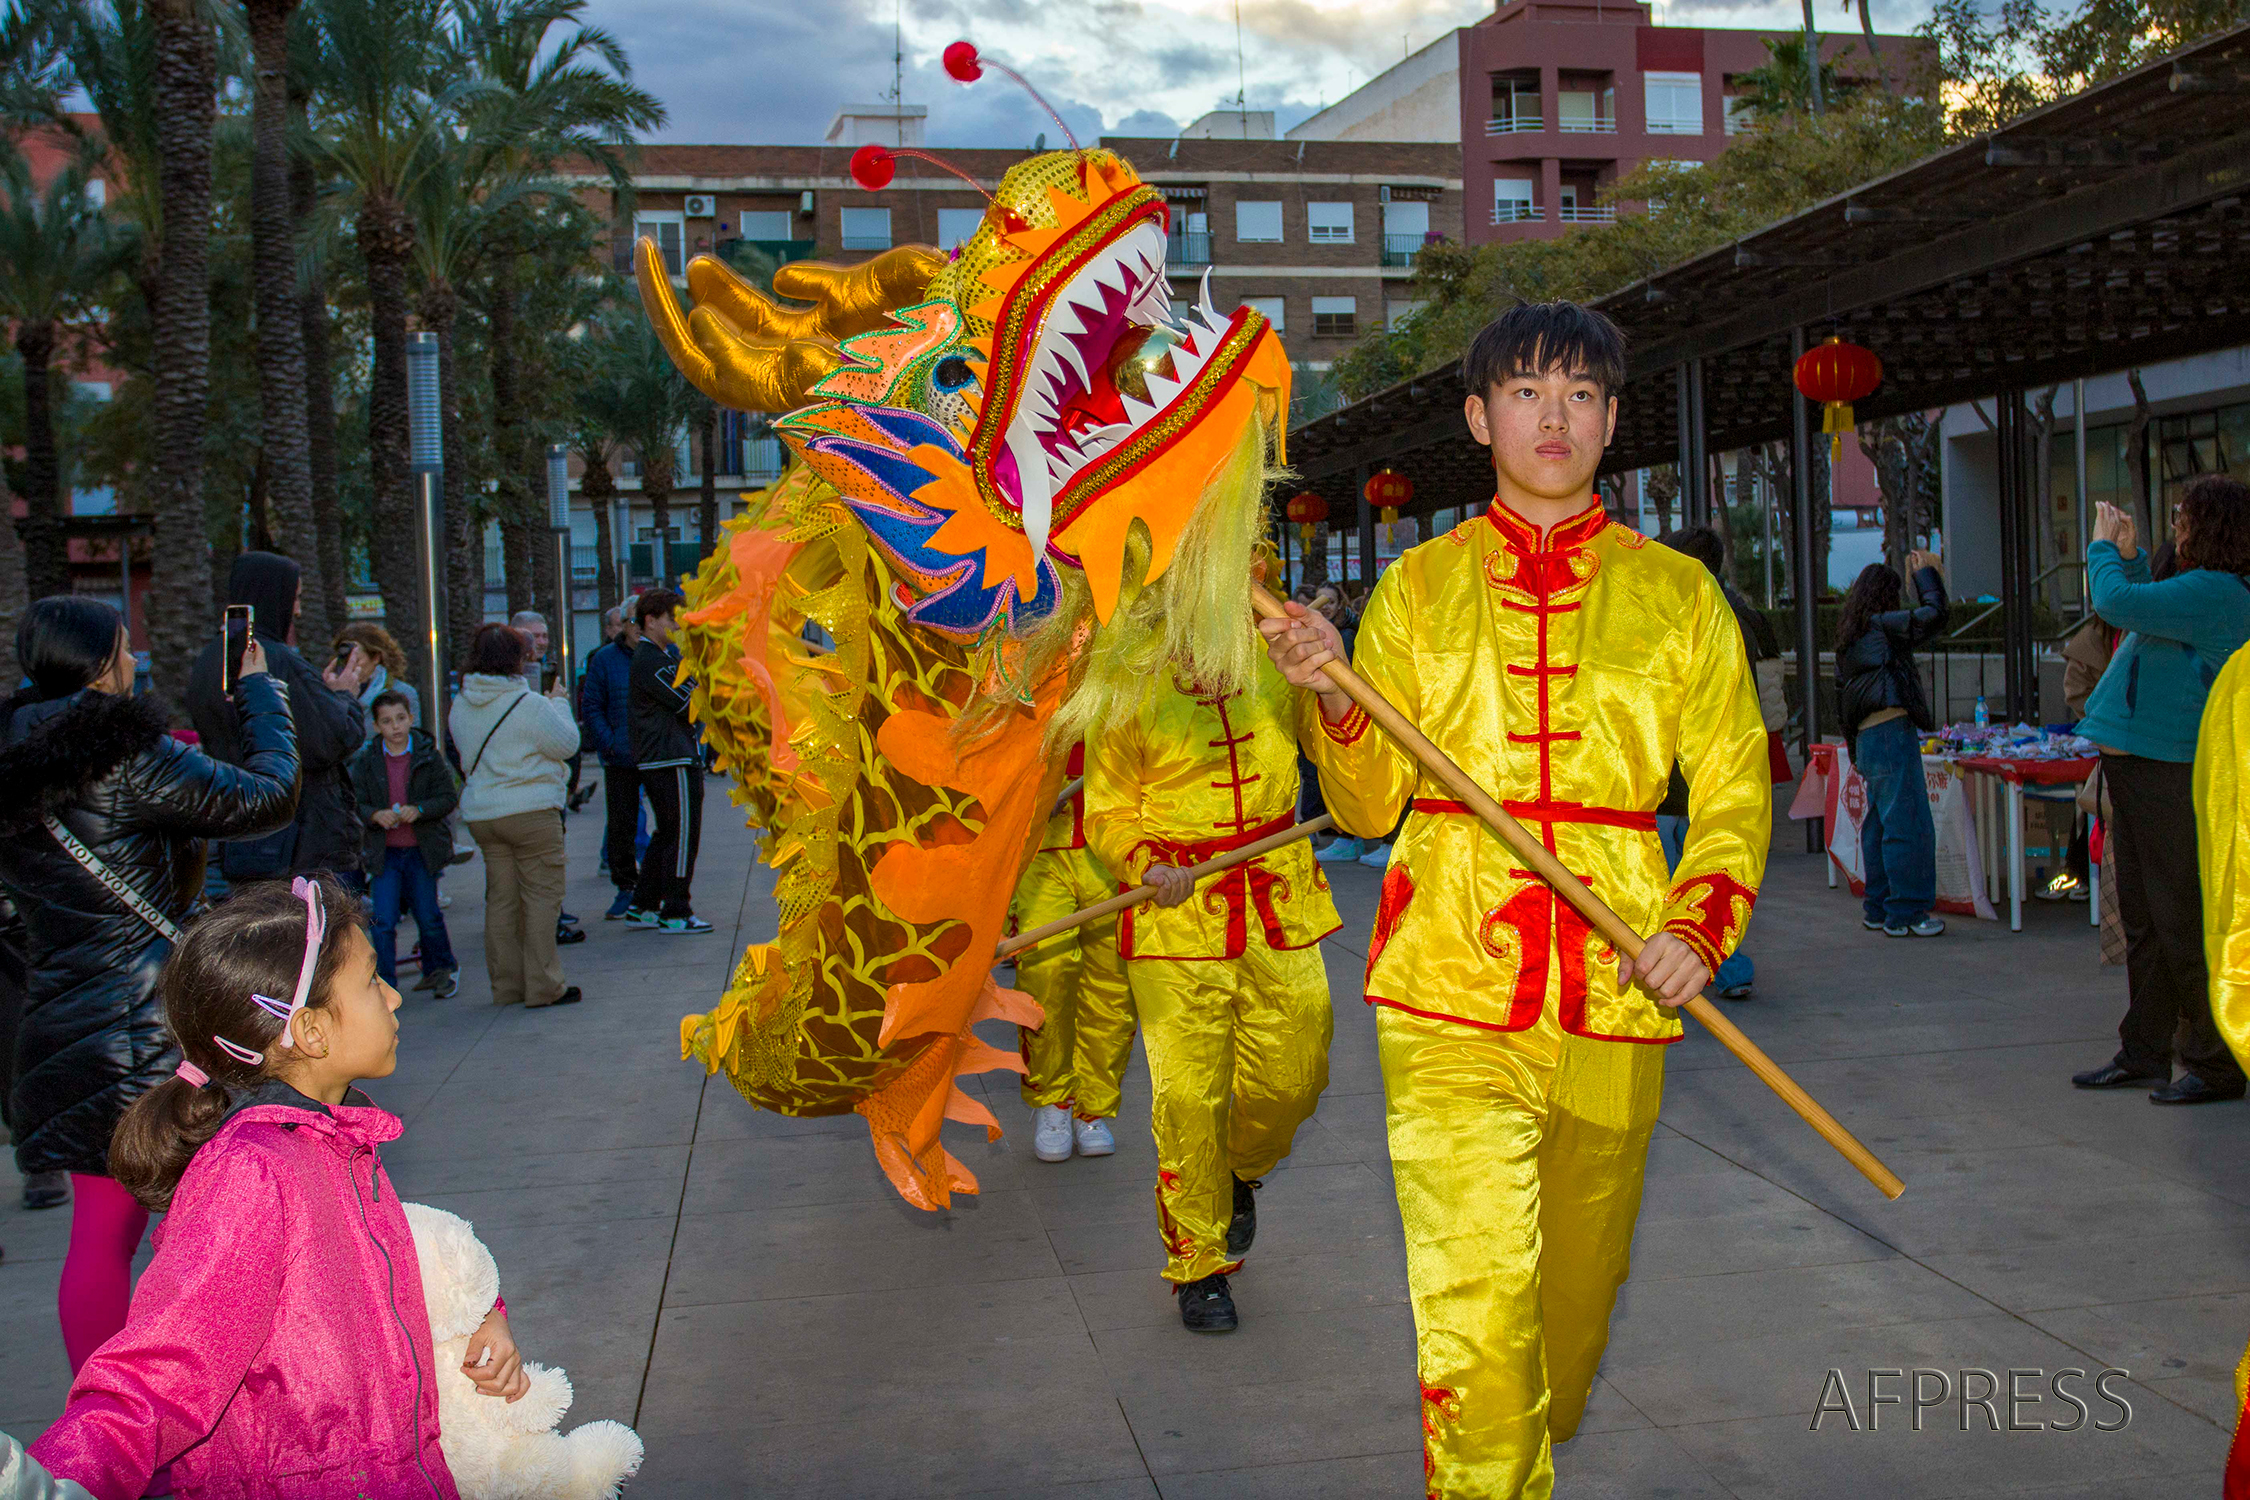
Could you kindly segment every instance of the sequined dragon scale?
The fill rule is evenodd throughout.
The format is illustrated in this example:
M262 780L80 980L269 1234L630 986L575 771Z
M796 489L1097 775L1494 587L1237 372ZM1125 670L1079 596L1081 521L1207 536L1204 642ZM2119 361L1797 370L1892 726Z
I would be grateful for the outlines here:
M908 1202L935 1209L976 1181L939 1139L945 1120L1000 1129L957 1078L1021 1062L973 1034L980 1020L1038 1024L1038 1007L990 978L1013 887L1062 775L1044 730L1097 653L1118 649L1127 601L1175 565L1182 541L1257 526L1257 504L1217 497L1244 451L1276 453L1289 373L1278 339L1257 311L1173 306L1164 263L1167 223L1163 198L1112 152L1085 149L1030 158L1007 172L980 227L952 256L908 246L850 268L798 262L776 273L772 298L707 257L687 266L685 308L652 243L637 250L643 305L685 377L723 406L771 415L792 456L781 478L737 516L687 588L682 638L697 716L778 876L779 937L747 949L716 1007L682 1021L683 1054L726 1076L751 1103L791 1115L862 1114L883 1169ZM1246 631L1247 612L1210 630Z

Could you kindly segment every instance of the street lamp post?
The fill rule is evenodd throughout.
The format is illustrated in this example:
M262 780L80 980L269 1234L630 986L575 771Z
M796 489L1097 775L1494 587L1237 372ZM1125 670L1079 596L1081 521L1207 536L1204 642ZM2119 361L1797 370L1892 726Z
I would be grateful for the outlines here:
M550 444L547 450L549 519L556 552L557 600L556 640L558 648L558 667L561 680L575 689L573 670L575 659L572 602L570 503L567 450L566 445Z
M443 614L445 595L442 587L443 441L437 334L431 332L413 332L407 339L411 465L417 488L416 550L424 598L423 618L419 623L427 654L427 675L424 694L425 726L442 745L446 721L445 637Z

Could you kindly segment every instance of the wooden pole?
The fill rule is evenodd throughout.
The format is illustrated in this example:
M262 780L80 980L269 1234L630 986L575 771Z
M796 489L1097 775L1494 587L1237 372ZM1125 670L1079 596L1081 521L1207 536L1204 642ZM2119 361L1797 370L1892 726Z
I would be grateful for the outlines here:
M1341 661L1332 661L1323 668L1333 682L1493 831L1616 948L1637 960L1645 941L1396 708ZM1697 995L1683 1006L1872 1183L1891 1200L1903 1194L1905 1184L1705 998ZM1255 581L1250 591L1255 612L1267 619L1290 619L1286 608Z
M1058 816L1068 807L1072 799L1084 789L1084 777L1079 777L1067 782L1059 791L1049 817Z
M995 959L1005 958L1069 930L1154 898L1159 889L1146 883L998 944ZM1186 871L1196 884L1207 878L1332 826L1332 816L1324 814L1218 856Z

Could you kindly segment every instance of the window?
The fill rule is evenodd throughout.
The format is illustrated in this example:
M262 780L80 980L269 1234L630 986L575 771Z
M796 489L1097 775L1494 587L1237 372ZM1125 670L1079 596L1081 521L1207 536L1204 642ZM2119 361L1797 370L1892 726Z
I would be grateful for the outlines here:
M1406 320L1425 306L1426 301L1418 299L1388 299L1385 304L1386 328L1396 332Z
M758 210L744 212L741 217L741 234L744 239L762 241L782 241L794 238L794 216L789 210Z
M1286 330L1285 310L1285 298L1278 296L1243 297L1240 304L1254 308L1266 318L1278 335Z
M1236 206L1236 240L1242 243L1283 243L1282 204L1279 200L1262 201L1237 201Z
M1558 90L1558 129L1564 133L1615 133L1614 87L1581 82Z
M1698 73L1650 72L1643 75L1647 130L1652 134L1701 135L1703 131L1702 75Z
M1353 205L1349 202L1315 202L1308 205L1309 240L1314 243L1352 243L1354 238Z
M938 212L938 249L950 250L975 234L984 217L983 210L972 208L940 208Z
M1350 337L1356 333L1356 297L1314 297L1312 301L1314 332L1315 337Z
M1429 238L1429 203L1422 201L1394 200L1383 205L1382 265L1395 267L1409 265Z
M1544 121L1539 72L1535 69L1492 75L1492 113L1487 125L1487 135L1495 135L1543 130Z
M888 208L843 208L841 212L842 248L846 250L883 250L892 247L891 212Z
M654 240L669 274L675 277L683 274L684 215L679 213L646 213L635 216L635 237Z
M1540 216L1534 200L1534 184L1531 178L1496 178L1494 185L1493 224L1503 224L1535 220Z
M1751 100L1743 96L1729 95L1724 102L1725 113L1724 132L1730 136L1740 134L1752 128L1755 122L1756 112L1751 106Z

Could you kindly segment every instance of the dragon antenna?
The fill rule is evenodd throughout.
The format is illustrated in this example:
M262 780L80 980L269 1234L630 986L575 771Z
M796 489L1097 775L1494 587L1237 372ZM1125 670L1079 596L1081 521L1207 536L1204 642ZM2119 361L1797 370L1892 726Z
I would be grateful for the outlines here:
M977 82L986 67L993 68L1018 84L1054 121L1073 150L1084 150L1067 123L1030 82L1014 69L988 56L982 56L973 43L963 40L947 45L942 54L943 67L950 77L963 84Z
M896 175L896 158L905 157L924 161L958 178L991 201L992 195L970 175L935 154L914 148L890 147L870 143L857 148L850 160L850 172L855 182L865 190L876 191L888 186Z

